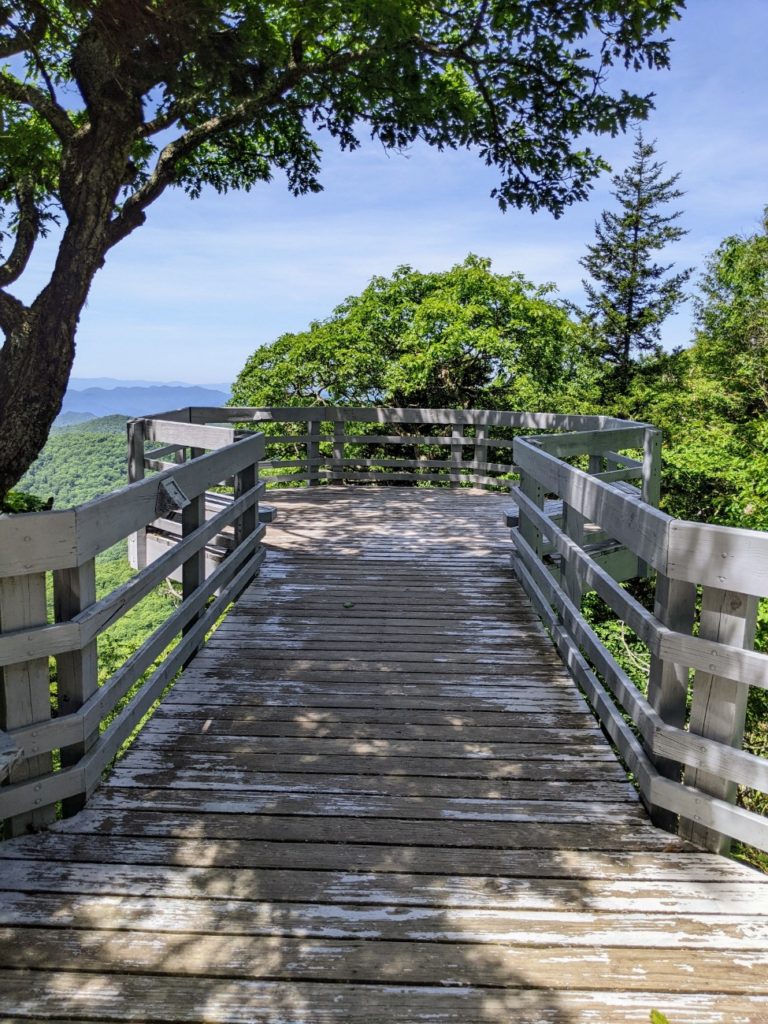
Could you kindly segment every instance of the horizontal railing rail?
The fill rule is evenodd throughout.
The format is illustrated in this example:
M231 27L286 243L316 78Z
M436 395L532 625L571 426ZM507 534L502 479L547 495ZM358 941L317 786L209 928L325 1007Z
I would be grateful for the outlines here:
M0 578L0 669L6 712L0 723L0 817L9 817L12 832L46 823L59 800L67 813L81 804L123 742L181 666L189 660L227 604L253 578L262 556L259 499L266 484L319 486L351 483L465 486L510 490L517 504L510 512L516 571L559 651L633 775L655 821L704 846L724 852L731 837L768 850L768 820L735 804L737 785L768 793L768 761L741 749L749 687L768 688L768 656L753 649L757 600L768 592L768 534L673 519L658 509L661 436L653 426L608 417L484 410L320 408L182 408L129 423L129 488L69 511L0 518L0 542L8 553ZM184 602L102 687L96 680L96 644L104 631L168 576L182 579ZM582 610L582 598L592 591L646 647L650 661L647 686L638 686L601 641ZM93 568L94 555L126 536L137 576L96 601ZM621 583L648 576L655 584L654 608L646 608ZM50 717L48 658L57 661L60 717ZM53 575L55 621L49 623L45 600L45 573ZM149 677L106 729L103 723L149 671ZM190 503L180 511L174 485ZM51 757L60 750L61 767L53 772ZM156 664L173 640L177 646Z
M197 651L226 608L253 578L263 557L258 501L265 485L259 481L258 466L264 454L264 437L256 432L236 441L234 431L202 426L191 431L195 457L74 509L0 517L0 715L0 815L10 836L53 822L59 802L66 815L80 808L124 743L177 673ZM99 686L97 653L100 636L174 573L182 579L181 603L104 683ZM129 536L141 536L149 524L168 514L178 516L178 535L167 549L124 584L97 600L95 557ZM206 489L231 480L235 491L211 518L206 518ZM205 561L206 547L225 530L232 534L227 557L212 563ZM52 584L54 622L50 622L46 586ZM51 707L52 665L58 704L53 717ZM168 442L176 440L170 423Z
M768 534L677 520L655 508L657 485L653 464L659 441L654 432L631 427L549 436L519 437L513 444L521 481L511 489L519 510L512 518L515 570L549 630L563 658L586 693L601 722L633 774L656 822L711 850L726 852L732 838L768 851L768 819L734 804L738 785L768 793L768 760L741 750L749 687L768 688L768 655L753 650L758 599L768 593ZM600 640L582 613L582 596L592 590L648 649L650 660L647 695L642 692ZM655 576L655 601L652 613L628 593L606 568L594 536L613 541L635 558L638 572ZM612 435L612 448L645 448L640 490L614 477L604 464L627 464L627 456L602 457L607 437ZM590 461L588 471L563 460L575 457ZM545 497L562 502L555 517Z
M184 457L184 449L194 445L195 430L218 431L224 444L236 428L252 422L264 430L267 455L262 465L264 479L271 485L338 483L421 483L507 488L515 470L511 457L514 432L524 430L586 430L625 425L610 417L523 413L506 411L398 408L345 408L319 406L267 408L236 407L221 409L195 408L176 410L142 421L134 434L131 466L154 469L168 465L167 459ZM177 443L156 451L146 451L148 440ZM632 479L633 469L619 470Z

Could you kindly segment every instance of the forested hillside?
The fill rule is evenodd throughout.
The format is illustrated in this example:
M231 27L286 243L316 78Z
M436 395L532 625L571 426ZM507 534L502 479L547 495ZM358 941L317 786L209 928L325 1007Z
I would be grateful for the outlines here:
M127 483L126 416L109 416L54 430L51 434L42 453L19 484L19 490L34 494L44 499L53 498L53 508L61 509L85 502Z

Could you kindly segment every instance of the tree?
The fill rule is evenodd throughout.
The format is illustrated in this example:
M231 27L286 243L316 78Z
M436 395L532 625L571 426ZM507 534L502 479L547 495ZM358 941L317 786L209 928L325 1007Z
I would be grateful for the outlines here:
M414 406L432 408L495 408L565 410L585 409L596 398L594 365L584 356L583 331L548 294L551 288L537 288L518 274L493 274L490 260L472 256L446 272L424 274L403 265L390 278L375 277L360 295L346 299L327 320L315 322L304 332L284 335L255 351L233 385L232 404L264 406L329 404Z
M665 206L685 194L676 188L679 174L664 179L664 164L654 160L656 142L646 143L639 130L635 138L632 163L622 174L612 177L613 195L619 205L619 211L604 211L595 226L596 239L580 262L595 283L582 281L587 297L586 319L594 331L604 359L615 368L616 381L620 387L626 386L634 356L654 351L659 344L661 324L685 299L683 287L692 272L689 268L670 275L674 264L662 265L654 261L654 255L688 233L676 223L682 211L666 212Z
M664 492L667 510L683 518L700 519L736 526L768 530L768 210L760 231L746 237L728 236L708 258L695 303L696 333L690 349L648 360L635 375L621 410L626 414L656 423L666 435Z
M705 272L699 284L700 293L695 302L697 334L692 352L694 373L702 380L707 379L717 387L712 397L717 411L731 423L746 423L768 418L768 208L765 208L760 231L748 237L734 236L727 237L708 259Z
M501 172L497 201L561 212L566 205L585 196L603 164L599 156L575 141L586 133L614 132L648 113L651 97L603 91L611 65L665 67L669 42L659 36L684 7L684 0L451 0L441 3L419 0L137 0L1 0L0 13L0 182L3 247L0 269L0 324L6 339L0 354L0 495L15 482L40 451L60 405L73 361L76 326L92 281L110 250L145 221L148 208L168 187L179 187L196 197L204 187L248 189L281 171L294 194L319 190L320 132L325 131L344 149L354 148L363 129L387 147L403 148L419 138L438 148L471 148ZM50 279L31 303L24 303L7 289L22 276L38 238L58 219L61 238Z

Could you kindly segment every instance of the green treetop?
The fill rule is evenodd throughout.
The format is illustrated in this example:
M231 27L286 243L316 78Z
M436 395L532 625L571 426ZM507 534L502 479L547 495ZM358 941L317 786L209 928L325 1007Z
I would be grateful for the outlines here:
M663 177L664 164L654 160L655 143L646 143L638 130L635 141L632 164L622 173L613 177L613 194L619 210L604 210L595 227L595 239L580 262L593 280L583 282L587 297L586 318L596 336L603 358L615 367L618 382L625 383L634 357L655 350L659 342L661 326L666 319L685 299L683 287L692 272L689 268L671 274L674 264L656 263L656 254L688 233L676 223L682 211L669 211L668 205L684 195L676 186L680 176Z
M579 141L588 133L613 133L647 114L651 100L624 90L605 91L611 66L665 68L669 47L663 33L684 7L684 0L445 0L235 0L157 0L129 3L124 0L0 0L0 200L3 238L0 259L0 326L6 338L0 353L0 495L18 480L39 452L60 406L73 361L76 326L94 276L110 250L145 221L148 208L168 187L180 187L194 197L205 187L248 189L281 171L293 193L318 190L322 135L351 150L365 133L393 149L421 139L438 148L469 148L498 169L497 201L560 213L567 204L584 197L603 162ZM62 233L49 280L29 304L9 290L22 275L39 238L55 217Z
M390 278L376 277L360 295L346 299L327 320L313 323L307 331L285 335L255 351L234 384L232 402L236 405L383 405L437 408L500 408L574 411L595 399L595 368L584 355L584 331L548 296L549 288L537 288L518 274L493 274L489 260L473 256L446 272L424 274L407 267L399 267Z

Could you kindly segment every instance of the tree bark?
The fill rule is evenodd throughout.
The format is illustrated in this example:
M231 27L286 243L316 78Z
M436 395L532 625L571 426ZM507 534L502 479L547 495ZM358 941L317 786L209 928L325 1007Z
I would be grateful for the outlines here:
M28 308L18 303L17 310L5 322L5 343L0 351L0 497L4 496L20 479L42 450L54 421L60 410L74 360L76 330L92 281L112 243L110 225L126 157L122 147L111 150L110 162L83 162L88 169L75 184L75 198L50 281Z

